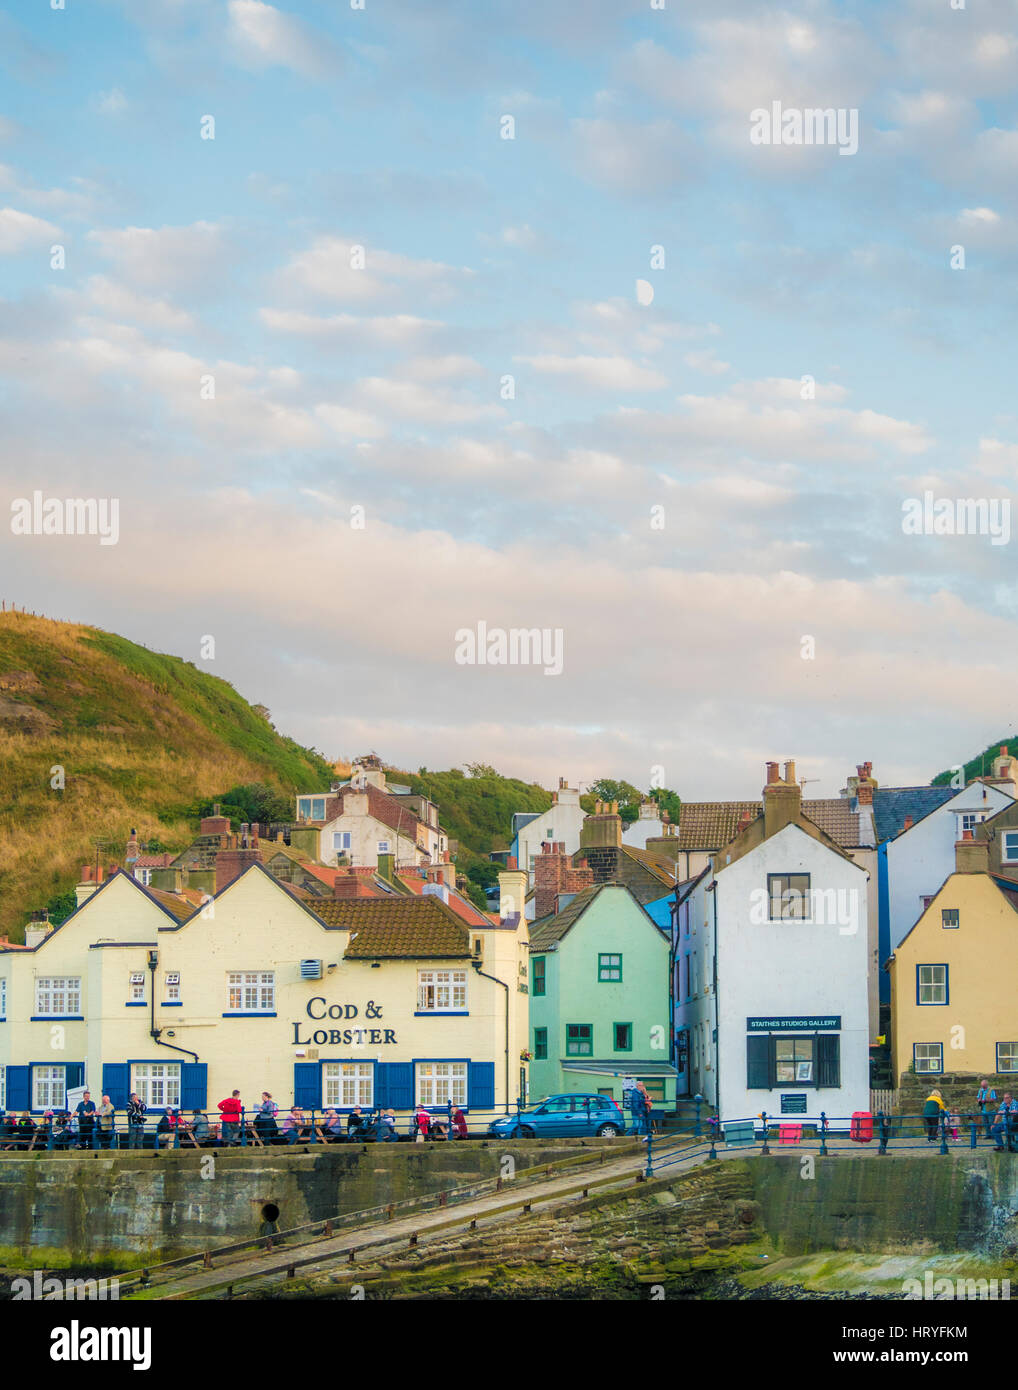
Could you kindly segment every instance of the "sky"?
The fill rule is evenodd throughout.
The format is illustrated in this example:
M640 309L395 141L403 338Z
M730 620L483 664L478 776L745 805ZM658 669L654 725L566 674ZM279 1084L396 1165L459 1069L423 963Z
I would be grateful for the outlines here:
M478 761L547 786L616 776L697 799L758 795L766 760L794 757L809 796L834 795L865 759L882 786L923 782L1014 728L1018 536L904 530L910 499L976 499L1003 519L1017 478L1018 0L947 1L572 0L290 0L14 0L0 20L0 470L7 527L0 528L0 597L51 617L93 624L195 662L269 708L278 729L337 758L374 749L395 766L440 768ZM92 535L20 534L12 516L37 490L44 498L117 500L117 543ZM776 101L783 113L819 108L856 114L857 145L760 143L750 133ZM465 662L463 632L539 629L561 662Z

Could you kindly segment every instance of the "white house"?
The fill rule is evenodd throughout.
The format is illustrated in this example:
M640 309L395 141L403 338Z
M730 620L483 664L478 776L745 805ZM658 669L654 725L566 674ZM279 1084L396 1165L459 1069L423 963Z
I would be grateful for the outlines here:
M963 834L1016 800L1015 782L1009 779L1010 760L1000 756L994 763L994 778L976 779L913 824L907 819L901 832L886 845L887 896L890 952L896 950L955 867L955 844L965 838Z
M663 819L658 804L650 800L640 804L638 819L623 830L623 844L642 849L646 849L648 840L660 838L669 834L668 826L675 830L670 821Z
M545 842L558 843L564 846L562 853L570 856L580 848L580 832L587 813L580 807L580 790L568 786L565 778L560 777L558 790L552 793L552 805L547 811L536 814L522 813L514 817L515 847L513 854L521 868L527 871L532 885L535 857L541 853L541 844Z
M342 856L355 867L377 867L381 856L393 855L396 867L411 867L423 864L445 862L448 856L448 837L439 822L438 807L425 797L412 794L409 788L390 786L382 769L355 765L349 782L335 784L329 793L305 794L296 797L296 843L325 865L335 866Z
M689 1089L716 1105L723 1120L769 1115L840 1119L869 1108L869 1065L867 872L804 814L793 762L788 762L781 780L776 763L769 763L761 816L745 824L705 871L681 895L673 935L673 985L677 1059L683 1063Z

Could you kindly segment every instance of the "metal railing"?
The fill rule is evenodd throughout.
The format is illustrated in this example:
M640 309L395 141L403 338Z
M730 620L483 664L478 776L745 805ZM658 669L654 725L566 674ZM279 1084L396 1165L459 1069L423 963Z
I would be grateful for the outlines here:
M421 1106L398 1110L366 1106L356 1118L350 1107L292 1107L288 1112L275 1108L272 1113L244 1108L234 1117L209 1110L185 1110L175 1107L148 1113L141 1122L130 1122L127 1112L119 1109L109 1116L59 1113L41 1118L28 1112L0 1116L0 1152L35 1152L190 1149L303 1147L320 1144L383 1142L440 1142L497 1137L502 1139L528 1137L530 1127L524 1112L526 1103L518 1099L512 1107L468 1107L449 1102L441 1106ZM633 1134L633 1117L620 1111L618 1132ZM540 1127L535 1137L569 1137L568 1133L546 1132ZM576 1137L588 1137L578 1125Z
M765 1155L781 1149L816 1152L820 1156L860 1151L860 1147L876 1143L876 1156L929 1150L935 1144L937 1156L947 1156L957 1147L1018 1153L1018 1109L1005 1112L926 1115L918 1114L890 1115L884 1112L838 1117L821 1112L818 1116L773 1116L763 1112L755 1116L732 1119L709 1118L704 1125L705 1136L691 1131L685 1136L663 1140L648 1136L646 1173L648 1177L673 1164L703 1158L714 1160L723 1152L737 1151Z

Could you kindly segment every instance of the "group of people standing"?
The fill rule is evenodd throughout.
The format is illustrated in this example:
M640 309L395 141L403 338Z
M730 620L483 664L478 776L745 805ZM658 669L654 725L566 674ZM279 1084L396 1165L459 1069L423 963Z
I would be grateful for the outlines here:
M981 1079L975 1098L975 1108L981 1118L985 1137L994 1141L996 1152L1003 1152L1008 1148L1009 1130L1013 1133L1018 1129L1018 1119L1009 1118L1018 1115L1018 1102L1010 1092L1004 1092L1002 1101L997 1105L997 1095L986 1079ZM960 1141L962 1119L957 1110L950 1110L939 1089L932 1089L924 1104L923 1113L927 1142L935 1142L943 1123L954 1141Z

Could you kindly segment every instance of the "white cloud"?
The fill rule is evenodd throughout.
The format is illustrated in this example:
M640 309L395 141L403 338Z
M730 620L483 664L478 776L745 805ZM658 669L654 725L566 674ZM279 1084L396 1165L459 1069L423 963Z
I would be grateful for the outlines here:
M532 356L518 356L513 360L525 363L541 373L567 378L577 385L596 390L643 391L661 389L669 383L667 377L659 371L639 365L621 356L600 357L586 356L567 357L553 354L540 354Z
M314 295L335 300L361 302L392 298L410 288L430 301L447 299L461 287L474 272L433 261L418 259L380 249L352 238L321 235L307 249L293 257L283 273L283 281Z
M381 413L402 419L435 424L453 424L501 416L504 410L498 404L487 404L451 396L447 391L426 387L410 381L400 381L376 377L358 380L356 388L357 398Z
M232 251L226 244L221 227L213 223L199 221L190 225L155 228L132 226L94 230L88 234L102 253L114 263L119 274L131 284L160 291L170 288L210 286L225 274Z
M302 76L323 80L335 74L343 68L342 55L326 36L312 29L296 18L258 0L228 0L229 36L239 60L256 69L277 66L287 67Z
M118 88L114 88L109 91L100 93L97 102L98 108L103 114L118 115L127 109L128 102L123 92Z
M45 245L61 235L59 229L52 224L25 212L10 207L0 208L0 254L13 254L31 246Z
M537 235L527 223L520 226L510 226L503 229L502 239L505 244L521 249L528 250L532 249L537 245L538 239Z
M146 297L104 276L96 275L87 280L85 295L90 306L117 321L128 321L159 329L178 332L196 328L196 321L192 315L164 299Z
M440 321L404 314L385 316L359 316L346 313L327 316L320 316L298 311L267 308L259 309L259 316L266 326L277 332L317 339L329 338L340 342L365 343L380 346L415 348L432 338L443 326Z
M682 129L669 120L659 120L643 123L602 118L586 119L573 119L570 126L573 158L581 175L599 186L621 192L665 195L691 174L692 145Z
M336 404L321 404L316 407L315 414L331 430L340 436L352 438L375 439L384 436L385 428L376 417L367 412Z
M695 370L711 375L722 375L730 370L730 364L719 360L712 349L703 351L691 352L684 355L683 362Z

